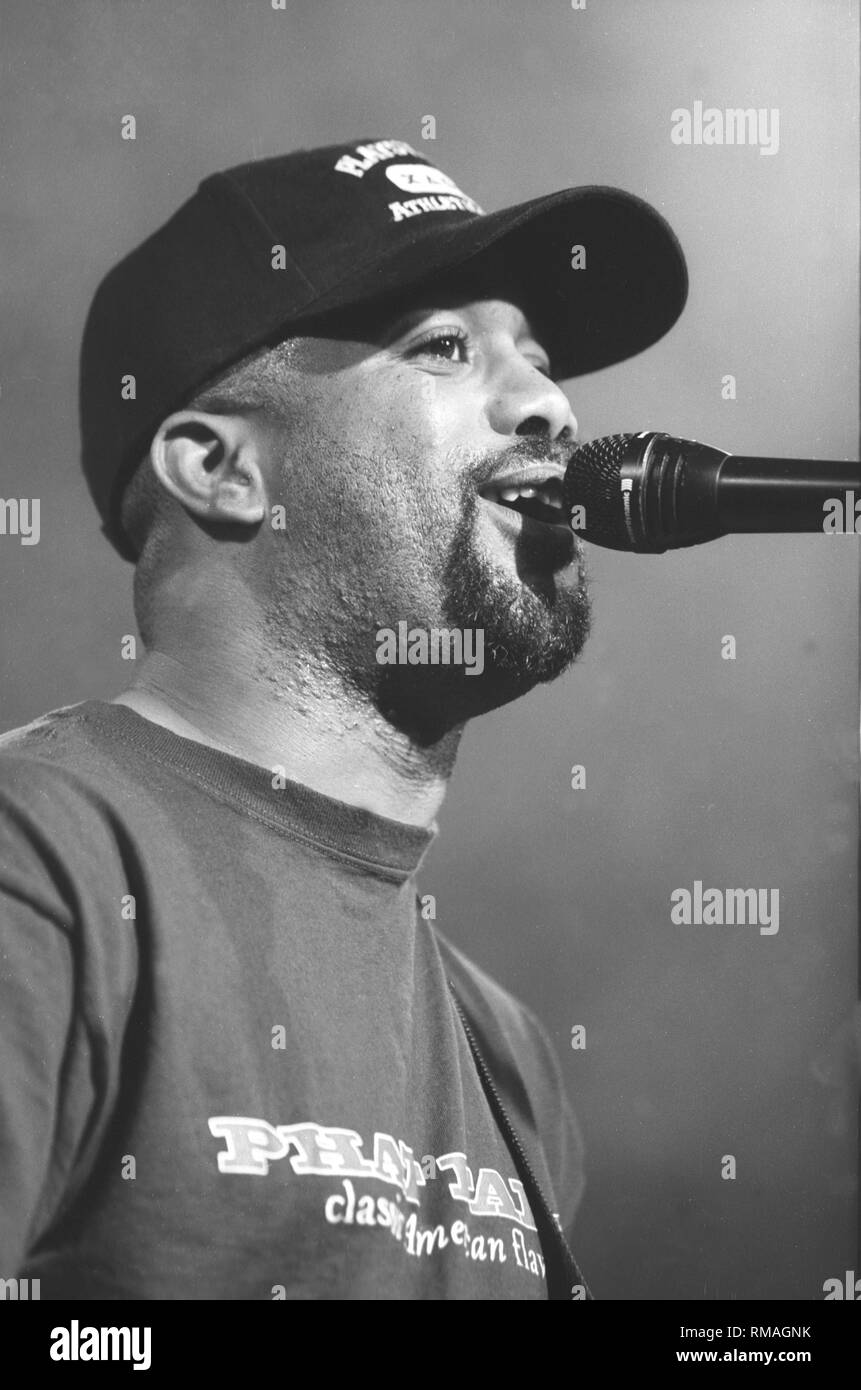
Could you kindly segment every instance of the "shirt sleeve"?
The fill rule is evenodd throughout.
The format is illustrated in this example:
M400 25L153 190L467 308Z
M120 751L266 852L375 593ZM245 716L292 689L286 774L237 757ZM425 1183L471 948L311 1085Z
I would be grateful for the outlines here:
M0 791L0 1060L0 1259L5 1273L16 1274L25 1256L29 1237L46 1190L57 1124L62 1075L73 1032L74 971L68 907L20 812Z
M0 773L0 1275L14 1277L70 1192L98 1135L105 1096L107 1033L114 1010L109 992L99 981L113 972L123 977L123 955L99 961L101 953L85 946L98 913L87 885L104 878L109 837L102 821L82 796L49 769L3 758Z
M536 1103L539 1130L551 1170L559 1209L556 1213L566 1234L570 1234L585 1189L585 1159L582 1133L566 1091L556 1051L544 1026L530 1010L523 1008L531 1029L538 1052L541 1079L533 1077L531 1091Z

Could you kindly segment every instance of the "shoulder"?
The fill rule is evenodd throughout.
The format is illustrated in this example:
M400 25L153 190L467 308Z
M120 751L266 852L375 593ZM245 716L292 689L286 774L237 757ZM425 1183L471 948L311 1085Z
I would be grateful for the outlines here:
M134 789L85 720L83 704L49 712L25 726L0 734L0 887L8 894L25 891L32 900L50 902L55 910L62 901L64 915L68 917L70 907L98 897L100 890L113 894L123 856L122 805L133 801Z
M465 984L478 995L522 1060L533 1054L535 1062L551 1071L556 1076L555 1054L545 1029L535 1014L520 1000L454 945L437 930L435 934L445 963L451 967L455 987Z
M2 1022L18 1040L41 1027L69 1028L83 1020L83 1034L70 1034L69 1047L79 1045L81 1037L115 1041L122 1033L138 978L141 938L137 929L128 929L129 895L139 891L131 876L133 863L118 807L120 777L112 786L109 753L90 746L91 734L70 708L52 713L0 737L0 989L3 997Z
M53 804L65 804L75 800L79 803L104 804L111 799L111 792L121 790L123 779L109 744L102 739L88 716L94 702L84 702L45 713L26 725L0 734L0 797L48 812Z

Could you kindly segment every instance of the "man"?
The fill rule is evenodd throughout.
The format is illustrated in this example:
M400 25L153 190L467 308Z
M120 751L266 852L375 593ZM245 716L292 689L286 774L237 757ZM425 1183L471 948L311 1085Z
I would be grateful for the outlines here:
M578 428L559 379L622 359L658 339L682 312L685 263L669 227L642 201L610 189L572 189L490 216L404 141L370 140L257 162L209 178L176 215L110 273L95 297L81 352L83 465L108 538L135 565L135 606L147 654L125 694L61 709L4 738L0 763L2 1008L0 1273L41 1280L41 1297L212 1299L545 1299L587 1295L566 1239L582 1188L580 1144L549 1044L537 1020L442 937L417 901L414 877L429 844L465 722L558 675L576 659L589 627L583 556L562 511L560 480Z

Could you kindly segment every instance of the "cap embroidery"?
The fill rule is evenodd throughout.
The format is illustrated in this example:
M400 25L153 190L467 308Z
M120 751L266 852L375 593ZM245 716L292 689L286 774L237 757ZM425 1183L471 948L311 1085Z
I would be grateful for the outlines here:
M367 144L362 144L354 147L354 155L345 154L338 158L334 166L336 171L350 174L361 179L366 172L380 162L396 157L411 154L420 158L417 151L406 142L395 140L381 140Z

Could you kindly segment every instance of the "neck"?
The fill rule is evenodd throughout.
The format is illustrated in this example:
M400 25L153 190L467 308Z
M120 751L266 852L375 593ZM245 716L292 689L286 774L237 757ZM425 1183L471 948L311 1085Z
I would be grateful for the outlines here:
M286 777L330 797L404 823L432 828L452 771L463 726L454 727L430 746L422 746L382 717L376 708L315 656L313 660L296 655L276 682L248 652L226 642L215 651L188 653L153 650L144 661L132 686L114 699L177 734L229 753L268 769L279 768Z

